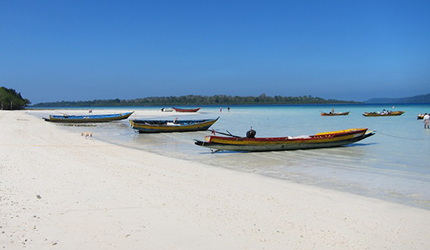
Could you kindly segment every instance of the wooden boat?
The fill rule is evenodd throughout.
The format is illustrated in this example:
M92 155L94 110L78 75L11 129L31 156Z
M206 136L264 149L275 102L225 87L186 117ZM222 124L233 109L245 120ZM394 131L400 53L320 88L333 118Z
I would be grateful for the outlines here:
M184 109L172 107L176 112L196 112L202 108L187 109Z
M371 117L380 116L399 116L406 112L404 111L387 111L385 112L366 112L362 115L367 117L369 116Z
M423 119L425 115L426 114L418 114L417 116L417 120Z
M350 112L349 111L347 112L332 112L324 113L326 112L321 112L321 116L340 116L349 115Z
M214 119L194 120L130 120L131 125L133 129L134 129L140 133L148 133L171 132L183 132L198 131L202 131L206 130L216 122L219 118Z
M49 118L42 118L46 121L54 122L75 123L88 123L103 122L107 122L126 119L134 113L134 111L130 112L124 113L109 114L91 115L69 115L65 114L61 115L50 115Z
M227 136L206 136L204 141L196 140L195 145L206 147L220 151L224 150L233 151L277 151L290 150L307 149L326 148L343 146L349 144L362 140L375 134L371 131L367 131L367 128L354 128L345 130L320 133L314 135L304 136L295 136L260 138L252 138L240 137L231 135ZM228 135L223 133L221 134Z

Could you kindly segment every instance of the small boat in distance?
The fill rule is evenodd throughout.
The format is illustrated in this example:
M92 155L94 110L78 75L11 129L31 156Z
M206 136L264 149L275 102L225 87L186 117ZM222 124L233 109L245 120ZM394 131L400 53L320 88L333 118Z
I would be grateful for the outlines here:
M172 107L172 109L173 109L177 112L196 112L202 108L187 109L178 108Z
M267 151L282 151L287 150L310 149L338 147L353 143L374 135L374 131L367 131L367 128L355 128L351 129L329 132L317 133L319 134L304 136L295 136L259 138L240 137L224 133L219 133L228 136L206 136L204 141L195 140L195 145L211 148L216 150L215 152L224 150L233 151L254 151L258 152Z
M386 116L399 116L406 112L404 111L390 111L384 110L381 112L364 112L363 116L369 117Z
M161 111L164 112L172 112L175 111L171 108L161 108Z
M107 122L126 119L134 113L134 111L130 112L124 113L109 114L91 115L69 115L65 114L61 115L49 115L49 118L42 118L46 121L53 122L76 123L88 123L103 122Z
M350 112L349 111L347 112L331 112L325 113L327 112L321 112L321 116L342 116L349 115Z
M219 119L219 117L215 119L193 120L134 120L130 120L131 125L133 129L140 133L149 133L172 132L181 132L202 131L206 130L211 126Z

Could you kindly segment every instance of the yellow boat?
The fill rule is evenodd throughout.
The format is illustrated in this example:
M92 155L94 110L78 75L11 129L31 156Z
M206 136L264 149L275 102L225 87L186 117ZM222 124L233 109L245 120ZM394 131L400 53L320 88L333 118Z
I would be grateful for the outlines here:
M219 118L214 119L194 120L130 120L131 125L133 129L134 129L140 133L149 133L172 132L183 132L198 131L202 131L206 130L216 122Z
M278 151L287 150L310 149L336 147L342 146L353 143L374 135L374 131L367 131L367 128L355 128L351 129L319 133L314 135L304 136L295 136L260 138L250 138L231 135L227 136L206 136L204 141L196 140L195 145L206 147L220 151L224 150L233 151Z
M406 112L404 111L387 111L385 112L366 112L362 115L367 117L369 116L371 117L378 116L399 116Z

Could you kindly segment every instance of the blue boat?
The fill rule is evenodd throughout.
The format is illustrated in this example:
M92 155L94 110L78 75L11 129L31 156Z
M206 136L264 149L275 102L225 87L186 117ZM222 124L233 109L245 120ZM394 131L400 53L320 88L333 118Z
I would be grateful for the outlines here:
M130 112L124 113L109 114L93 115L65 115L67 114L59 115L50 115L49 118L42 118L46 121L53 122L76 123L86 123L103 122L107 122L126 119L134 113L134 111Z

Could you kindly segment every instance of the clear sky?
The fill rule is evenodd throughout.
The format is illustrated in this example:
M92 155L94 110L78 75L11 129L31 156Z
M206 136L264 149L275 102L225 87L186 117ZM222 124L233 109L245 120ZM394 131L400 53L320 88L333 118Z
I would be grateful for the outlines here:
M105 99L130 99L153 96L210 95L217 94L247 96L268 95L297 96L308 95L330 99L363 101L375 97L405 97L430 93L430 1L401 0L322 0L312 1L300 0L290 1L182 0L120 0L116 1L74 0L0 0L0 86L15 89L34 104L39 102Z

